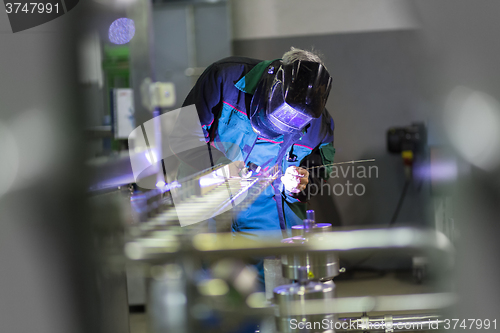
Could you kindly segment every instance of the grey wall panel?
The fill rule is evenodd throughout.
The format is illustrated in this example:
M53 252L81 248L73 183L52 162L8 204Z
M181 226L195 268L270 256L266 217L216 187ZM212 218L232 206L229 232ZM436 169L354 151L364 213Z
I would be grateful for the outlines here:
M155 38L155 64L156 80L162 82L174 82L176 91L176 104L173 108L180 107L192 84L191 79L184 74L185 69L189 67L188 42L188 31L186 21L186 6L155 6L153 9L153 26Z
M154 64L152 60L152 49L153 37L150 33L152 29L151 24L151 16L150 5L148 1L142 0L134 3L134 5L129 7L127 11L127 17L134 19L136 30L134 37L129 43L130 51L130 84L134 91L134 112L135 120L137 125L144 123L152 117L152 113L143 105L141 98L141 86L145 79L154 77Z
M404 184L404 177L401 157L387 154L385 132L390 127L408 125L413 121L426 121L428 117L424 95L425 91L421 83L423 73L420 37L415 30L338 34L315 36L265 39L242 41L235 41L233 45L235 54L265 59L278 58L292 46L308 49L314 48L324 55L326 65L334 79L333 87L327 106L335 121L336 126L335 133L336 161L347 161L356 159L377 158L378 178L364 179L348 177L330 180L331 186L337 183L343 184L346 191L346 180L354 184L361 183L366 187L366 193L362 196L336 195L313 202L313 206L319 209L318 215L325 220L331 220L330 215L339 213L342 225L362 225L373 224L386 225L391 218ZM423 224L426 218L426 197L428 192L427 185L423 185L418 193L416 186L411 186L398 220L414 224ZM338 208L338 212L328 203L332 201ZM341 187L336 187L338 194Z
M153 6L153 20L155 47L155 58L156 80L161 81L166 81L175 83L177 101L173 108L179 108L199 76L185 76L185 70L190 67L205 67L218 60L231 55L230 28L226 2L212 4L180 4L170 5L160 4Z
M496 101L500 101L500 67L498 63L500 51L500 40L498 34L500 23L498 16L500 12L500 1L488 0L479 2L459 0L423 1L413 1L420 14L423 23L426 43L437 59L432 78L432 84L440 89L433 89L435 104L442 105L452 90L458 86L464 86L492 96ZM457 264L452 276L456 279L451 284L458 293L459 298L466 301L458 302L452 313L455 318L496 318L500 305L499 301L500 287L497 277L500 272L498 257L500 246L498 239L500 232L499 218L500 214L500 167L488 172L472 167L470 172L460 174L453 198L455 223L458 233L456 254ZM472 124L469 134L477 131Z
M189 66L188 59L187 39L186 10L184 6L155 6L153 12L153 26L155 38L155 52L156 70L159 77L167 75L169 71L179 70L183 71Z
M220 59L231 55L231 48L229 22L226 2L212 5L197 5L195 11L195 31L196 35L197 67L207 67L212 63Z
M412 29L418 27L419 23L414 14L409 0L380 0L374 1L364 0L237 0L231 0L234 35L234 39L241 40L288 37L353 32Z

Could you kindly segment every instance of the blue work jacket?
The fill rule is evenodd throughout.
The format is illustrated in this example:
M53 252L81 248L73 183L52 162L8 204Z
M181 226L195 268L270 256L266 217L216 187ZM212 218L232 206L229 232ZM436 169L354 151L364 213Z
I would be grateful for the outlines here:
M284 172L290 166L304 166L309 159L319 161L323 164L332 164L335 151L333 147L333 136L334 122L326 109L319 118L313 120L303 131L299 140L292 144L281 161L274 161L283 143L283 137L273 140L258 137L252 128L249 118L250 103L259 81L264 73L272 73L280 66L281 60L264 61L240 57L229 57L214 63L205 70L185 100L183 106L195 104L207 142L224 154L224 158L234 161L246 159L260 166L265 170L275 164L279 164ZM294 197L280 186L281 197L276 198L273 188L269 185L245 211L240 212L235 216L232 226L233 231L242 232L252 235L252 230L280 230L276 200L282 200L286 228L300 224L305 217L306 206L304 196ZM215 165L222 160L214 161Z

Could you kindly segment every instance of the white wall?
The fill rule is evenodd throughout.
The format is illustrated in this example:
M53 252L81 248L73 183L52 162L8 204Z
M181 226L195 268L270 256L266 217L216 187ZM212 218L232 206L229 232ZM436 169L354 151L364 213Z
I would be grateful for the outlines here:
M412 29L418 28L418 22L408 0L232 0L233 39L238 40L294 36L312 35L338 33L389 30Z

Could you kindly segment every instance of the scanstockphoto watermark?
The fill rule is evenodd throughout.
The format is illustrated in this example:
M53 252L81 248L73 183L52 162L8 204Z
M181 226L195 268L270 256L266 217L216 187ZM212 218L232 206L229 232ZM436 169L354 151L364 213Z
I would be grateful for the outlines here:
M406 322L365 321L364 320L354 319L336 321L329 319L324 319L321 321L299 321L296 319L290 319L290 329L295 330L357 330L361 331L382 330L394 330L394 329L406 331L427 330L435 330L439 329L439 320L434 320Z
M366 187L363 183L363 180L374 178L378 178L379 174L378 167L375 165L365 166L367 165L333 165L329 174L328 177L334 184L330 184L329 182L313 183L309 184L306 194L309 200L312 196L321 195L331 195L340 196L344 195L351 196L363 196L366 192ZM312 168L310 172L312 177L320 177L326 173L326 169Z

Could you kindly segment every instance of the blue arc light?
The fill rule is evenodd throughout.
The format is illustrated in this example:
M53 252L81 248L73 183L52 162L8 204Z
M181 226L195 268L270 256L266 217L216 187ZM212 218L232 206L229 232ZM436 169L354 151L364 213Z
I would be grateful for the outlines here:
M134 37L135 33L135 25L133 20L128 18L119 18L113 22L110 26L109 31L109 39L112 43L117 44L125 44L129 42Z

